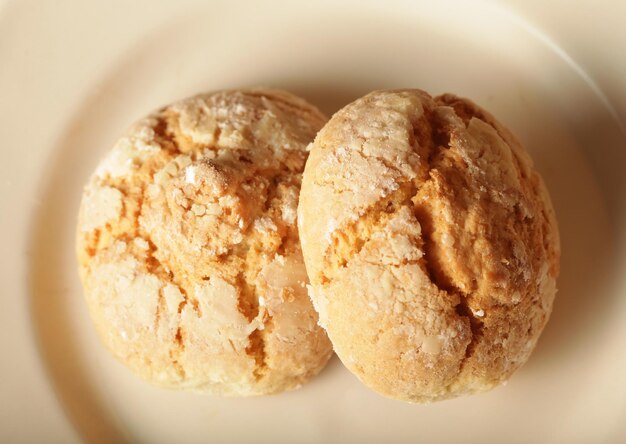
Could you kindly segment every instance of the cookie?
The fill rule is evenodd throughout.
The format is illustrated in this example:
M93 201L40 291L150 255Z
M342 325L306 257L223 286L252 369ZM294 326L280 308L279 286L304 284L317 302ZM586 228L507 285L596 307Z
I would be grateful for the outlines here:
M307 281L296 224L296 213L302 172L307 156L306 147L327 119L314 106L286 92L271 90L241 90L199 95L168 106L133 125L100 164L84 190L77 231L77 252L84 293L94 323L106 347L138 376L158 386L224 395L256 395L280 392L302 385L324 367L333 350L306 293Z
M546 189L523 146L493 116L470 101L447 94L433 98L421 90L409 89L373 92L338 111L316 136L304 173L298 213L302 248L311 283L310 296L339 358L363 383L387 397L414 402L429 402L488 390L505 381L528 359L551 313L559 268L559 237L554 212Z

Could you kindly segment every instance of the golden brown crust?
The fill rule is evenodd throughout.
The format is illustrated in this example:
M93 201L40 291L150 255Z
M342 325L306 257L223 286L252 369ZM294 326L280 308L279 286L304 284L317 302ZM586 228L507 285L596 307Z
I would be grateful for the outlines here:
M298 213L302 246L312 286L309 293L339 357L364 383L386 396L417 402L426 402L487 390L507 379L529 356L551 312L559 261L559 241L554 213L547 192L527 153L512 135L489 114L468 100L449 95L433 98L419 90L375 91L340 110L317 135L305 170Z
M228 395L248 395L273 393L299 386L321 370L333 351L306 294L306 278L295 221L301 175L307 157L306 146L327 119L314 107L285 91L245 90L199 95L164 108L133 126L102 162L85 189L78 224L77 251L85 294L92 317L107 348L138 375L156 385Z

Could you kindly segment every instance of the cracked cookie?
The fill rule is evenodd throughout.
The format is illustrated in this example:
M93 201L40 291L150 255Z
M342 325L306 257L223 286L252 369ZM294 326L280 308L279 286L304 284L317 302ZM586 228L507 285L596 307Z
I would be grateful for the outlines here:
M428 402L488 390L506 380L528 359L551 313L559 267L559 238L554 212L544 184L523 147L494 117L468 100L448 94L433 98L419 89L373 92L338 111L317 135L305 168L298 212L302 248L311 284L310 297L340 359L365 385L388 397L415 402Z
M137 375L158 386L226 395L256 395L280 392L302 385L325 366L333 350L306 293L307 281L296 224L296 211L303 168L307 157L306 147L327 120L314 106L286 92L273 90L241 90L199 95L164 108L133 125L100 164L84 190L77 231L77 253L85 297L96 328L108 349Z

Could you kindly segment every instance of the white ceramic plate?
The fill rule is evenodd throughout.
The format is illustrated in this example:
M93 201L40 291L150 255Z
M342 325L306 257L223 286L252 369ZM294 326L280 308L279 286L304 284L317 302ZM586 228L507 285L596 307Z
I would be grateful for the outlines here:
M433 443L624 442L626 409L626 236L626 139L623 122L626 100L625 63L620 57L626 38L617 25L626 12L622 2L579 2L576 11L560 0L545 14L540 2L404 2L282 2L118 1L102 2L25 0L18 2L0 1L0 162L2 298L0 347L2 351L0 442L104 442L333 443L424 442ZM98 160L130 122L163 104L200 91L251 85L277 86L299 93L329 113L372 89L417 86L434 93L453 92L473 98L504 121L529 149L552 194L560 224L563 252L559 290L553 316L532 358L507 385L483 395L421 406L387 400L364 388L335 358L319 377L296 392L252 399L225 399L159 390L139 381L103 350L90 324L78 282L73 251L73 231L82 185Z

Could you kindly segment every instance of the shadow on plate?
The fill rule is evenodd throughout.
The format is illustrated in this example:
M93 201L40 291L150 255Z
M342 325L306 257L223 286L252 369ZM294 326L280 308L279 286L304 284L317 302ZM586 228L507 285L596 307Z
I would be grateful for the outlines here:
M579 113L568 124L568 129L577 141L580 153L561 153L544 144L541 139L531 140L528 146L549 188L559 224L562 250L560 276L557 283L558 291L552 315L529 362L519 373L548 370L557 373L559 365L570 357L574 359L577 351L592 346L602 334L615 303L620 296L620 280L625 262L623 225L626 221L626 176L622 173L626 162L625 133L603 108L601 114ZM598 110L598 105L581 101L576 104L582 110ZM580 157L563 163L562 154Z

